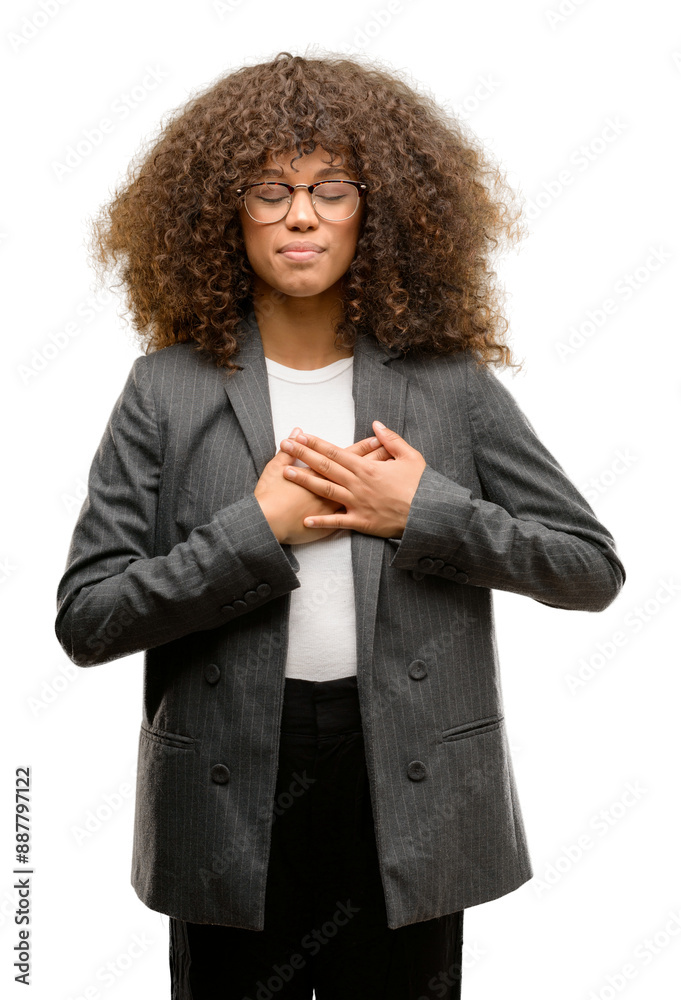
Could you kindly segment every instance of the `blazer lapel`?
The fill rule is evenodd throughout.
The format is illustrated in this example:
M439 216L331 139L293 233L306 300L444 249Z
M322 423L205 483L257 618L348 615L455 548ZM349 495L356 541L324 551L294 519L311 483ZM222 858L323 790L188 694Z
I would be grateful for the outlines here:
M269 389L268 375L262 342L254 311L252 309L247 318L239 324L237 334L239 349L233 360L242 367L242 371L226 376L224 388L244 434L257 471L257 479L261 477L265 466L277 452L275 441Z
M246 439L259 479L265 466L276 455L278 445L275 441L266 362L260 333L255 313L252 308L239 327L240 345L235 360L243 369L225 379L225 390ZM384 347L371 334L358 335L354 351L352 394L355 406L354 442L373 435L372 420L379 419L390 429L402 436L405 414L407 380L394 368L385 367L385 362L400 355L400 349ZM370 665L379 584L385 549L385 538L354 531L350 534L355 590L358 666Z
M400 350L384 347L371 335L358 336L354 351L353 378L353 395L355 403L355 442L374 435L372 420L379 419L391 430L402 436L406 409L407 379L394 367L386 367L385 362L400 355ZM353 531L351 535L351 549L355 591L358 673L364 673L368 680L371 676L373 643L380 578L387 542L383 537Z

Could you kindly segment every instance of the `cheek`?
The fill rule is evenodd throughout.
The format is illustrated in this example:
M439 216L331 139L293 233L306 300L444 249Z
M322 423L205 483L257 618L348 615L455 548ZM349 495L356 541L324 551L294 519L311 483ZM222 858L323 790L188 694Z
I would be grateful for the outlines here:
M359 224L353 224L343 236L339 243L339 248L346 259L348 263L353 259L356 249L359 232Z
M262 239L262 231L250 218L242 208L239 213L242 234L245 246L248 252L257 252L260 243Z
M242 223L242 232L246 254L252 266L259 266L266 263L270 251L269 240L264 232L251 228L251 226Z

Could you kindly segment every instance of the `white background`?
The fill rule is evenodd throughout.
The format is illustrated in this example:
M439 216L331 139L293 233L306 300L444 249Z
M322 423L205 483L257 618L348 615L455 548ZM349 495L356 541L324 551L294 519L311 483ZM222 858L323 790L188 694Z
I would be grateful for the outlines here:
M86 220L108 197L143 140L155 132L163 116L222 74L285 50L298 54L367 53L466 117L525 197L530 236L501 266L514 351L526 361L523 375L501 374L542 439L615 537L629 578L617 600L601 614L555 610L515 595L495 593L506 715L535 877L513 893L465 911L464 1000L516 995L528 1000L646 1000L678 997L680 942L678 652L679 594L679 199L681 16L674 2L617 0L440 4L426 0L294 4L241 0L216 6L210 2L45 0L4 5L2 16L4 142L0 256L3 279L3 534L0 558L4 620L0 858L0 981L5 996L63 1000L85 997L146 1000L169 997L167 916L145 908L130 885L134 773L141 708L142 654L83 671L70 664L54 636L55 597L89 467L115 401L138 352L120 300L106 293L90 312L87 302L96 290L84 247ZM32 767L32 991L16 985L14 978L13 797L15 767ZM61 176L57 166L113 106L133 92L138 102L82 161ZM591 663L591 677L572 690L568 679ZM69 321L79 328L57 351L52 347ZM616 308L601 324L592 319L607 298ZM101 977L108 962L117 970L112 986ZM160 79L145 89L150 67Z

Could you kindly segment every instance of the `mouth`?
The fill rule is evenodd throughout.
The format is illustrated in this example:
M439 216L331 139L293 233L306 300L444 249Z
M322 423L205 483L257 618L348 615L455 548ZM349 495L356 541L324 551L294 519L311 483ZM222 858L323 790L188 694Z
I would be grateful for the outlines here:
M315 259L323 253L323 248L311 242L299 242L297 243L291 243L284 247L278 252L283 256L294 261L306 261Z
M301 251L297 250L289 250L287 251L280 251L281 255L291 260L298 261L308 261L319 257L323 251L319 250L316 251L308 250Z

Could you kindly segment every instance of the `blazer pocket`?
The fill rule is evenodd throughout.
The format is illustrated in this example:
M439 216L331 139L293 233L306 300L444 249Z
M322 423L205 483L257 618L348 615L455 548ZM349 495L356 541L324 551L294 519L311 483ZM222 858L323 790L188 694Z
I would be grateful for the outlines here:
M497 729L501 726L504 716L502 715L495 715L486 718L472 721L446 730L442 732L442 741L452 741L478 735L484 733Z
M192 750L197 741L193 738L178 734L173 733L141 723L141 735L151 742L178 749L185 750Z

